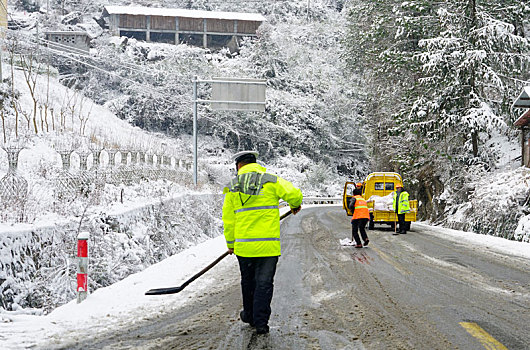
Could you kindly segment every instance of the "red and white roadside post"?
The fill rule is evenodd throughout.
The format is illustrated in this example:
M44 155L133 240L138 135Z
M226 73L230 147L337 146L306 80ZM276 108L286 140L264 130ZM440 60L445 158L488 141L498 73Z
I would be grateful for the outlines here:
M89 250L88 248L89 232L80 232L78 236L78 243L77 256L78 260L77 279L77 303L79 303L86 299L88 292L88 270L89 256L88 254Z

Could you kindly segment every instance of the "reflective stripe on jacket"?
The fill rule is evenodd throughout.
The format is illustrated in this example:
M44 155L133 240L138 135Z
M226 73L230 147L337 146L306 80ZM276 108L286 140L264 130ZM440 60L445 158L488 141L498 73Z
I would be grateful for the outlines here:
M302 192L288 181L277 176L277 182L265 182L257 195L248 195L238 191L233 192L228 188L224 189L225 196L222 216L224 229L224 233L228 248L233 248L236 255L244 257L254 257L277 256L281 255L279 209L279 199L285 200L291 208L299 207L302 202ZM259 173L265 173L266 169L255 162L239 168L238 175L254 172Z
M404 191L399 194L399 201L397 208L396 198L398 195L395 191L394 193L393 198L393 210L398 214L402 214L409 213L410 211L409 196L408 192Z
M366 200L361 196L357 195L353 197L355 198L354 209L352 219L352 221L356 219L361 219L365 218L369 220L370 216Z

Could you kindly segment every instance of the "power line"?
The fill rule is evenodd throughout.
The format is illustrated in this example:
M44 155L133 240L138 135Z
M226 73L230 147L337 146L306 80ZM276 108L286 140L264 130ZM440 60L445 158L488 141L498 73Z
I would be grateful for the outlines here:
M90 55L84 50L74 47L56 42L41 38L39 40L44 42L51 46L57 46L64 49L64 50L69 52L97 61L98 59L102 60L104 58L98 58L100 57ZM145 74L149 74L154 75L153 73L148 72L144 70L141 70L129 63L125 62L119 62L119 66L140 72Z
M40 40L56 46L63 47L69 50L81 50L76 48L47 40L43 39L36 38L37 40L37 45L40 45ZM13 18L2 1L0 1L2 8L6 11L6 15L8 15L18 28L24 30ZM130 66L126 66L122 64L120 64L121 67L136 71L145 74L151 74L146 72ZM94 57L79 52L76 54L95 60ZM106 72L111 75L118 76L117 74L110 72L104 70L98 67L92 66L94 68ZM33 41L36 39L30 34L21 33L29 38ZM76 60L76 61L80 63L87 64L86 62L81 62L80 60ZM191 80L191 76L186 78ZM157 73L162 73L161 71ZM72 57L69 57L74 60ZM125 78L123 79L130 80Z
M67 45L45 39L41 38L36 38L29 34L21 33L31 40L31 41L40 45L46 48L54 48L62 49L63 56L66 55L73 55L78 57L76 58L82 58L87 59L101 63L109 64L108 61L103 62L104 59L96 56L89 55L83 50ZM191 73L189 76L179 75L158 70L152 71L143 70L133 66L129 64L125 64L121 62L113 65L143 74L147 74L153 76L159 74L169 75L173 77L178 78L189 79L191 82L192 76Z
M107 74L138 85L144 86L142 83L129 79L118 74L107 70L88 62L88 60L98 63L109 63L108 61L102 62L103 59L88 55L84 53L71 52L70 49L73 47L44 39L41 38L37 39L30 35L24 34L27 37L33 42L55 54L72 60ZM117 66L142 74L146 74L150 76L153 76L157 74L161 74L175 78L180 78L191 81L193 76L186 76L178 75L157 70L154 73L121 64L117 64ZM187 84L177 81L181 85ZM149 86L150 90L152 90L154 86ZM69 50L69 51L60 50L63 48ZM46 46L42 43L48 44ZM162 89L156 89L160 91Z
M109 71L87 62L76 58L71 55L60 50L58 50L48 47L44 46L44 48L57 55L67 58L84 65L109 75L143 88L148 88L149 93L154 93L160 98L167 98L167 95L162 95L161 92L164 89L157 89L151 85L147 85L122 76L114 72ZM183 104L189 104L192 102L180 102Z

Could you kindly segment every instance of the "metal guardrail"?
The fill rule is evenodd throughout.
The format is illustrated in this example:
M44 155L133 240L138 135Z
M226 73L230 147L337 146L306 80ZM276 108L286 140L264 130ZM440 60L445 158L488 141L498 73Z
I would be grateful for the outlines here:
M341 197L304 197L302 203L303 204L342 204L343 198ZM283 207L288 206L287 202L284 201L280 201L280 205L279 203L280 208Z

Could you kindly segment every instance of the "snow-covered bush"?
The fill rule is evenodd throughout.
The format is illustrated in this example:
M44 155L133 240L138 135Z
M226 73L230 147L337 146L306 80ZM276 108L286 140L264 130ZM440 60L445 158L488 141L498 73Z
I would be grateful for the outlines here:
M526 215L521 217L520 218L517 227L514 234L514 239L519 241L526 242L530 242L530 215Z
M456 229L491 235L528 242L530 241L530 229L528 229L528 222L530 198L530 168L519 168L513 171L501 172L488 176L477 182L468 202L447 207L446 219L441 222Z
M116 214L102 213L54 224L36 226L29 229L20 228L8 230L4 228L0 240L0 307L9 310L21 307L41 308L48 311L75 298L76 284L76 243L78 230L82 219L81 230L90 232L90 281L89 288L93 291L116 282L197 243L221 234L220 212L222 196L206 195L189 195L165 200Z

